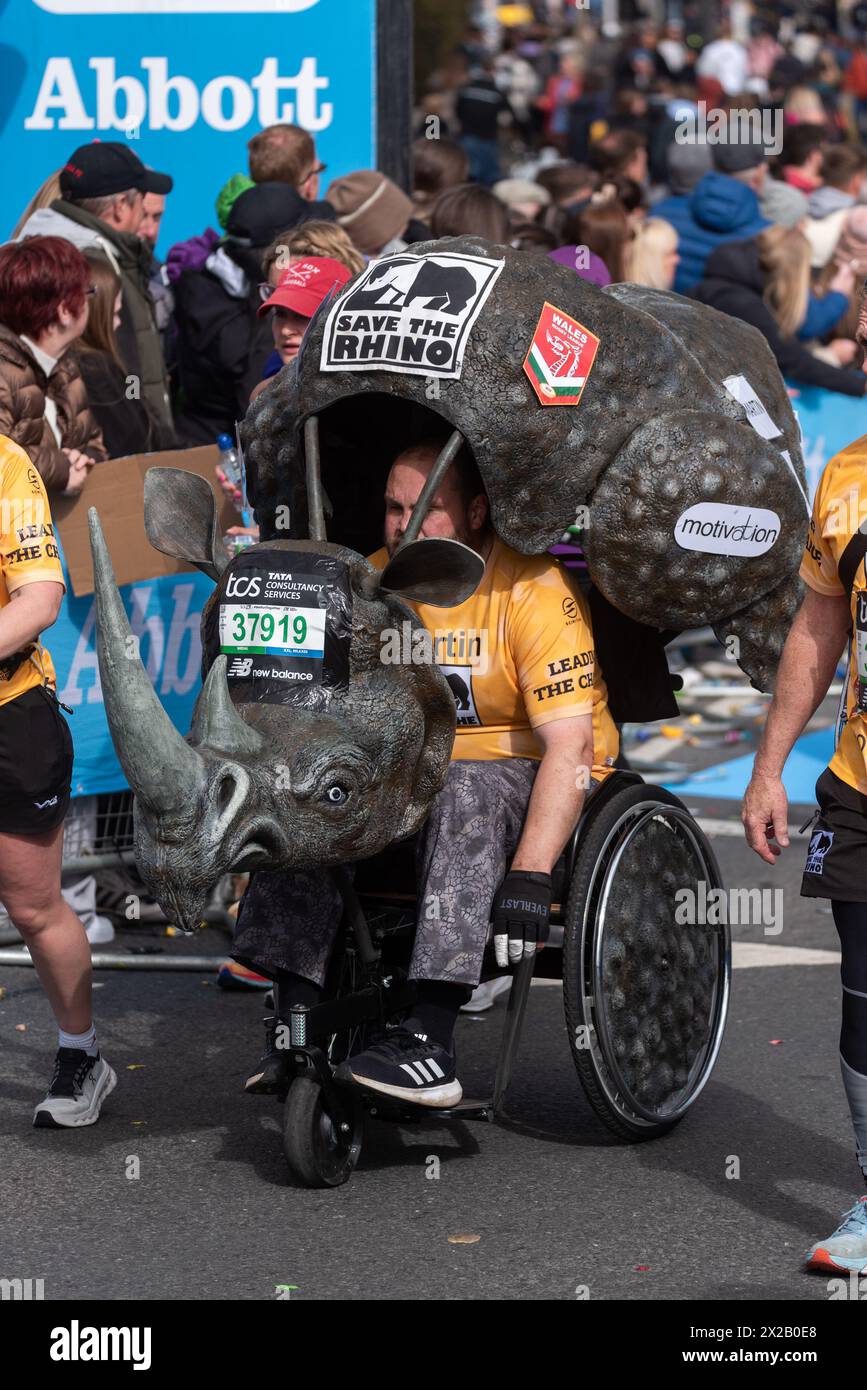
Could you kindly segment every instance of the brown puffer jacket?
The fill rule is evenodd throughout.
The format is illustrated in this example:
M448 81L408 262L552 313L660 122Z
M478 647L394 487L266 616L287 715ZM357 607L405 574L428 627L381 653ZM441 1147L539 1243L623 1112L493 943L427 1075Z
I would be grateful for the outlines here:
M26 451L50 491L62 492L68 483L69 463L45 417L45 394L55 402L63 448L77 449L98 461L104 461L108 457L100 430L89 408L85 386L74 354L65 352L48 379L22 339L4 324L0 323L0 434L8 436Z

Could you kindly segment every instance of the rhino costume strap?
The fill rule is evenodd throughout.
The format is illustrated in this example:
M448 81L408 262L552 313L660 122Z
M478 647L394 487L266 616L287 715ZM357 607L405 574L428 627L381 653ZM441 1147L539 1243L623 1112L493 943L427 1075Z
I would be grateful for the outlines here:
M308 329L299 357L255 400L242 427L249 490L261 531L260 543L229 563L217 539L213 497L206 483L173 470L151 470L146 481L146 524L152 544L200 565L218 584L203 616L205 682L186 741L164 717L142 666L124 648L129 632L96 518L92 517L100 664L108 716L118 755L136 795L136 848L143 877L170 916L194 926L214 882L229 869L338 865L370 856L422 824L448 768L455 718L453 694L437 666L383 666L382 629L418 622L402 598L451 606L471 594L484 568L475 553L455 542L416 539L434 488L464 440L485 483L496 534L523 554L541 554L581 515L599 654L617 715L649 718L673 712L663 642L684 627L711 624L718 635L739 637L739 663L760 689L769 688L799 593L797 574L805 529L806 499L798 430L776 362L756 329L675 295L623 284L601 291L550 260L464 236L425 244L371 264L324 304ZM381 545L383 487L394 454L438 430L451 433L414 513L403 547L379 576L363 557ZM268 623L264 648L232 635L254 611Z

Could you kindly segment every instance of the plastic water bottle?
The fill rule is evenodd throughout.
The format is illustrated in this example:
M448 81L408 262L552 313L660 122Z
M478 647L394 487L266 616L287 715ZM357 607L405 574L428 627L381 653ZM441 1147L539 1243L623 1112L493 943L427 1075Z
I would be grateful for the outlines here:
M242 500L239 508L244 525L250 525L250 516L249 511L243 504L246 499L246 493L242 461L230 435L224 433L219 435L216 442L220 451L218 463L230 485L237 489L241 492Z
M228 482L237 489L242 490L241 465L237 450L230 435L224 433L219 435L216 442L220 452L218 465L223 472Z

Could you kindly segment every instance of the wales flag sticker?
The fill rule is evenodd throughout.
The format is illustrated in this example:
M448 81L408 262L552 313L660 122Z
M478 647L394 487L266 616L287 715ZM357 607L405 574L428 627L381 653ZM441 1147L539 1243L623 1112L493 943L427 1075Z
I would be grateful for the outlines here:
M596 336L569 315L546 302L541 314L523 367L542 405L577 405L592 367L600 341Z

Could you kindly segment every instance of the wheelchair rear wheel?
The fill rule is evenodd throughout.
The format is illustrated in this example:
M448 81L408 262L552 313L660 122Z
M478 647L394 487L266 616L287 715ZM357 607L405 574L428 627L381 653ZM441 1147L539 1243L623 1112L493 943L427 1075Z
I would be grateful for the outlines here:
M619 1138L635 1142L658 1137L672 1128L697 1099L715 1064L725 1026L730 980L730 938L728 924L709 925L696 921L706 894L721 886L719 869L707 838L679 799L659 786L632 785L613 795L591 822L578 850L564 914L563 986L570 1047L581 1084L596 1114Z

